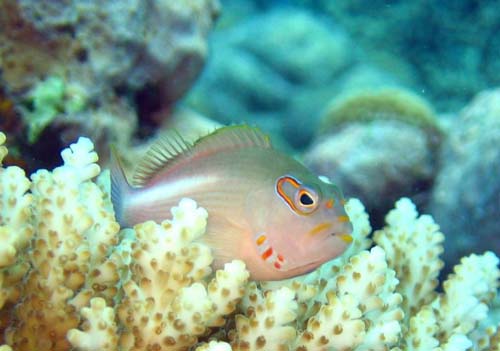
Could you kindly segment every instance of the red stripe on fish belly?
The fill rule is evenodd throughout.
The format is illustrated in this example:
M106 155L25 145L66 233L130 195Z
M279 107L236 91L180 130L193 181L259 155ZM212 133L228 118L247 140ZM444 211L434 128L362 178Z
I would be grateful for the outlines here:
M271 247L269 248L261 255L262 259L266 260L267 259L273 254L273 250Z

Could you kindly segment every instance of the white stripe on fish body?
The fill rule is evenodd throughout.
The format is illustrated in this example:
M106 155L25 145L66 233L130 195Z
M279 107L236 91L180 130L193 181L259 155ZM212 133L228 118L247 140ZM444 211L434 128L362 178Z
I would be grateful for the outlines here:
M190 194L193 194L205 192L220 181L219 177L211 175L212 176L202 175L196 175L176 180L163 182L155 184L149 187L140 188L135 190L127 205L128 209L136 208L137 209L150 207L158 204L171 203L173 205L177 204L180 199L184 197L190 197Z

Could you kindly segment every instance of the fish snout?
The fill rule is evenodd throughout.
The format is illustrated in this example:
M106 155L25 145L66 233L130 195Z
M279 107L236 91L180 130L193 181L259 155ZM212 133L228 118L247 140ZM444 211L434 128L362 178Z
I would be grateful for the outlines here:
M336 220L333 229L332 235L337 236L344 242L348 244L350 244L353 240L352 235L353 227L351 222L349 218L346 214L342 215L339 215Z

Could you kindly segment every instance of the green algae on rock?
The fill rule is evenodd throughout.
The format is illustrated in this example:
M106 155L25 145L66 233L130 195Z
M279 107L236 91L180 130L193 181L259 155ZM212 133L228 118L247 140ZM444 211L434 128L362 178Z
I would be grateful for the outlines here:
M35 143L42 132L59 114L73 114L82 111L86 106L88 96L84 88L78 84L66 82L64 79L58 76L49 76L44 80L37 82L29 93L28 103L30 108L25 106L21 107L23 114L22 116L28 129L28 142Z
M383 88L376 90L365 90L348 93L333 100L325 110L320 125L320 133L324 134L348 123L362 122L368 122L380 120L396 120L423 129L432 137L440 137L441 131L435 114L431 106L421 97L407 90L399 88Z

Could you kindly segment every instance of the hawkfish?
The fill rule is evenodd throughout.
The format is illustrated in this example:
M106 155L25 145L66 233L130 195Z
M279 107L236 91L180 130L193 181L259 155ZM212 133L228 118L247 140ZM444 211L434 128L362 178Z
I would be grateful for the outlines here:
M343 253L352 241L352 226L344 207L345 201L338 187L316 175L295 159L273 148L268 136L256 128L244 125L220 128L190 144L179 135L173 138L159 138L152 146L136 169L131 186L126 177L117 157L113 156L111 171L112 199L117 219L121 225L127 227L149 220L160 222L167 218L170 208L177 205L181 198L191 198L208 211L207 230L201 240L211 247L214 258L213 266L217 270L232 259L239 259L245 262L252 278L256 280L279 280L305 274Z

